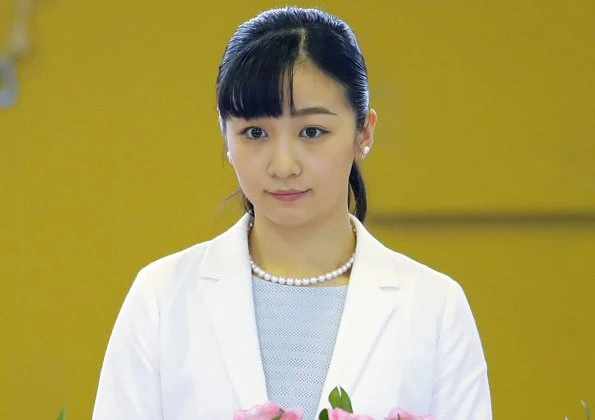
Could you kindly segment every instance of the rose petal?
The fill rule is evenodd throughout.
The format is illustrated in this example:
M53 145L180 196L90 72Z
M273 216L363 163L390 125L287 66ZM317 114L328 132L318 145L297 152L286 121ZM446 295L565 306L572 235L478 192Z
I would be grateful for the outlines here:
M239 410L234 413L233 420L270 420L279 414L280 408L278 405L268 400L266 403L260 405L256 405L246 410Z
M400 420L436 420L435 417L427 414L425 415L417 415L404 409L400 407L394 407L390 412L388 416L384 420L398 420L400 415Z
M299 407L295 407L287 410L282 414L281 420L302 420L304 411L303 408Z
M329 416L329 420L375 420L371 417L366 415L360 415L347 412L339 408L336 408L328 411Z

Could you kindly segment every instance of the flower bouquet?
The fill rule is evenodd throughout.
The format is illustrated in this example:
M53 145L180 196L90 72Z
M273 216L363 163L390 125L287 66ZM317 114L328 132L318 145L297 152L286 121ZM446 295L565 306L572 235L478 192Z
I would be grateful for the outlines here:
M255 406L247 410L238 410L234 415L233 420L303 420L303 410L301 407L297 407L285 410L272 402L269 401L264 404ZM378 420L366 415L358 414L354 414L350 398L345 390L340 387L335 387L329 395L329 402L332 408L322 410L318 418L320 420ZM383 420L437 420L434 416L428 415L416 415L400 407L394 407Z
M233 420L302 420L303 416L303 409L299 407L286 410L282 408L274 403L270 401L262 405L258 405L246 410L238 410L234 415ZM340 387L336 387L329 395L329 401L331 409L323 409L319 415L318 420L380 420L367 415L359 414L354 414L350 398L346 392ZM394 407L383 420L439 420L430 414L421 415L417 415L406 410L400 407ZM591 420L589 409L585 403L581 400L586 416L586 420ZM566 416L565 420L569 420Z
M304 410L300 407L285 409L270 401L260 405L255 406L247 410L239 410L234 413L233 420L302 420ZM319 420L379 420L366 415L354 414L349 396L341 387L336 387L329 395L329 401L331 405L331 409L324 409L319 415ZM437 420L434 416L428 415L416 415L399 407L394 407L383 420ZM62 408L56 420L66 420L66 408ZM589 409L585 403L581 400L586 416L586 420L591 420ZM566 416L565 420L569 420Z

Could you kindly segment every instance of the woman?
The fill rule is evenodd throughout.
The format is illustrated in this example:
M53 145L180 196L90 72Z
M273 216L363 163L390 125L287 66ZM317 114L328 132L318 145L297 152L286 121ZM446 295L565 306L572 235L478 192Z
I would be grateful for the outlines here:
M306 419L314 419L327 404L328 393L338 384L350 394L356 411L382 419L395 405L416 413L430 413L442 420L491 419L491 408L486 364L476 326L463 291L455 281L379 244L363 226L367 208L364 184L357 164L371 151L377 115L369 106L367 70L354 34L344 22L319 10L287 8L267 11L240 26L226 48L217 79L217 98L221 128L244 198L246 214L226 232L216 238L154 262L140 271L121 309L106 351L93 418L97 420L231 419L234 412L271 400L285 407L303 406Z

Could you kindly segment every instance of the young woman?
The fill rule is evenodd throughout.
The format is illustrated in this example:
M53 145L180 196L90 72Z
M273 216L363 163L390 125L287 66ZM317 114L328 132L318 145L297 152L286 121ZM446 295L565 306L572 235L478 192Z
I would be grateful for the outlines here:
M417 413L429 413L442 420L491 419L491 406L486 364L474 319L462 289L454 280L383 246L363 227L367 207L365 190L358 164L372 149L377 114L369 107L368 78L363 56L352 30L339 19L316 9L285 8L267 11L240 26L226 48L217 79L217 99L221 128L245 202L246 214L226 232L213 239L157 261L141 270L126 298L110 338L101 374L93 419L102 420L232 419L233 413L270 400L287 408L303 406L306 419L314 419L327 404L327 395L338 384L349 393L356 411L382 419L395 405Z

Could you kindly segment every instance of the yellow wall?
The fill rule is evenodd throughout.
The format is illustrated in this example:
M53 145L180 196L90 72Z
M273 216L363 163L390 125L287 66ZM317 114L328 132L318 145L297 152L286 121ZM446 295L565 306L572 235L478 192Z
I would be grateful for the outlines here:
M595 277L592 264L595 247L595 47L595 4L589 0L571 2L514 0L491 2L417 1L328 1L316 3L350 21L359 37L369 64L373 103L380 116L376 144L365 166L371 201L370 229L388 245L455 277L465 288L477 318L490 368L495 419L581 418L580 398L595 406ZM116 2L62 0L37 2L32 30L33 54L19 66L22 93L15 108L0 111L0 317L3 321L0 339L0 418L25 419L53 418L62 404L69 405L70 420L90 418L100 364L114 319L137 269L152 260L215 235L239 215L234 204L220 211L219 204L236 187L232 172L224 163L214 104L214 78L224 46L237 24L262 9L285 2L255 1L202 2L121 0ZM410 223L401 219L380 223L380 215L499 213L583 212L591 221L544 223ZM0 2L0 36L6 36L14 0Z

